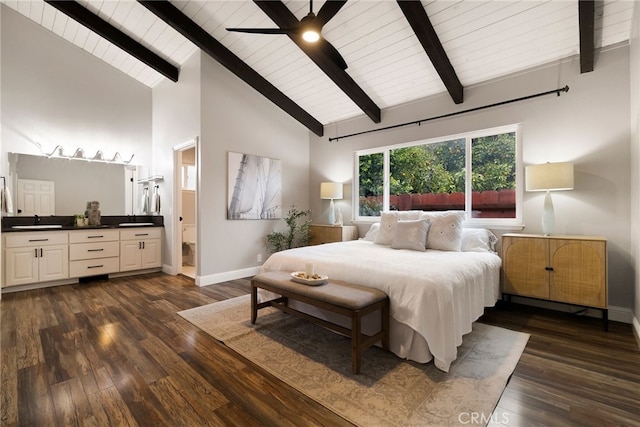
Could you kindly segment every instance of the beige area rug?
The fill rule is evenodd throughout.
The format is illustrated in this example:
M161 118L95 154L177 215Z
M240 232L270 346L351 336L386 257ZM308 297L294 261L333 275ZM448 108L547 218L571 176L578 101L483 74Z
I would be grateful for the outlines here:
M360 375L351 374L350 339L271 308L259 310L256 325L250 324L250 297L248 295L179 312L178 314L240 354L329 409L355 424L363 426L446 426L486 424L490 421L499 421L499 416L492 413L521 355L529 335L478 323L474 324L473 332L465 336L458 350L458 359L452 364L449 374L438 370L432 363L420 364L407 361L374 346L364 352Z

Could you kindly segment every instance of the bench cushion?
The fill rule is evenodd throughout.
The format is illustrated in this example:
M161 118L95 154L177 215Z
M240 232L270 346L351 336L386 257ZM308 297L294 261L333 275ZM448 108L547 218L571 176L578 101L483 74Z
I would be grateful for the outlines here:
M263 284L269 285L273 288L308 297L334 305L353 310L362 309L387 298L386 294L379 290L349 283L341 281L333 281L329 279L328 283L317 286L311 286L293 282L289 272L275 271L257 274L253 280Z

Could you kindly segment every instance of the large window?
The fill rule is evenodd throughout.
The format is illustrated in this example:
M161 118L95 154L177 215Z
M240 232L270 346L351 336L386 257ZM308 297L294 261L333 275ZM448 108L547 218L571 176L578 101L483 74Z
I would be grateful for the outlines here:
M357 195L356 206L358 218L377 217L384 210L465 210L468 220L488 221L497 224L516 223L520 218L518 205L519 181L519 136L518 125L475 132L460 136L356 152L357 170Z

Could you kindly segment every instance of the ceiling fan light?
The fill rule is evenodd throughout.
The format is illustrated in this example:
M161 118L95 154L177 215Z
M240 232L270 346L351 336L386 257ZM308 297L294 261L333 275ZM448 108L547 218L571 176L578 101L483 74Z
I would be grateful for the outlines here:
M315 42L319 40L320 36L320 34L314 29L308 29L303 32L302 37L305 41L310 42Z

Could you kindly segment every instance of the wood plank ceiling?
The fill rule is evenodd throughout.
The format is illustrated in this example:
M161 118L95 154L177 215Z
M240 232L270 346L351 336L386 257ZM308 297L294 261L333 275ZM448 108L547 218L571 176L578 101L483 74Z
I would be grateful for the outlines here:
M258 92L280 93L272 101L317 134L321 134L323 125L366 114L375 122L380 122L380 110L448 91L452 104L464 102L463 88L561 59L580 56L581 71L586 72L598 67L594 49L629 42L634 1L535 0L513 1L495 0L429 1L349 0L323 27L322 34L340 53L349 67L344 71L325 57L304 51L285 35L270 35L229 32L226 28L276 28L294 18L300 20L309 12L309 1L284 1L287 11L280 5L269 2L198 0L170 0L169 9L177 11L183 21L201 27L198 31L209 45L215 41L217 47L208 49L178 26L162 19L152 2L125 0L78 0L79 4L136 43L134 56L107 40L43 0L0 0L4 4L151 88L167 78L172 79L171 66L178 68L200 48L213 56L220 53L250 74L255 71ZM141 49L167 63L162 73L151 68L148 61L138 55ZM317 2L312 5L316 14L324 2Z

